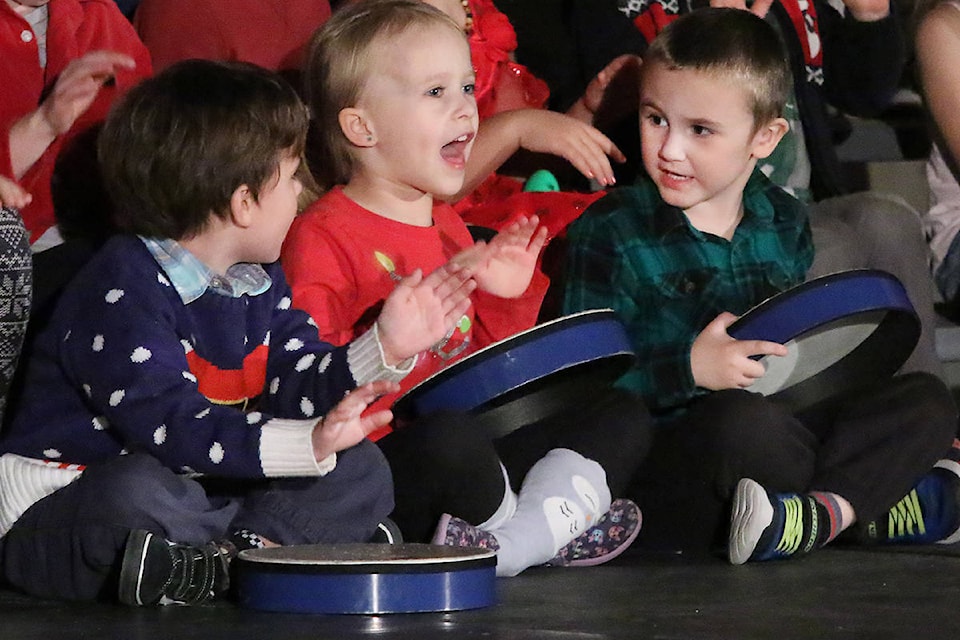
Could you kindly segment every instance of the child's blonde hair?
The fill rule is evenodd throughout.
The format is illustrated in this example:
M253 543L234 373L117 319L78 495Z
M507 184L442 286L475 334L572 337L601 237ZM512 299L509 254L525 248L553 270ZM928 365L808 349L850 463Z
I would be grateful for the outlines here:
M653 41L643 57L643 67L659 62L671 70L690 69L727 77L740 85L750 96L755 130L776 117L781 116L791 88L791 75L783 43L773 27L757 16L747 11L730 8L702 8L685 15L668 25Z
M304 96L312 112L310 155L317 180L323 189L346 183L354 173L356 160L353 147L340 128L339 111L357 104L374 63L373 49L375 45L412 29L440 26L454 30L459 37L466 38L458 25L447 15L434 7L419 0L361 0L339 8L312 39L304 69Z

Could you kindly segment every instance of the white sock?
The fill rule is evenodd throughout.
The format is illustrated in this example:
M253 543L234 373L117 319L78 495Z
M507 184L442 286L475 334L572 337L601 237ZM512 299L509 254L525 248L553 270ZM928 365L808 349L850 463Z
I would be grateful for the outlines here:
M58 463L42 461L8 453L0 456L0 537L4 536L18 519L30 506L76 479L83 471L76 465L62 465Z
M517 507L517 495L511 488L509 477L507 471L501 462L500 467L504 481L504 495L501 503L496 511L484 522L477 526L478 528L485 531L492 531L498 528L507 522L515 514Z
M499 544L496 572L498 576L515 576L528 567L546 563L565 545L581 534L609 509L611 498L604 470L599 464L569 449L553 449L534 465L527 474L520 491L514 516L495 530L489 530L496 538Z

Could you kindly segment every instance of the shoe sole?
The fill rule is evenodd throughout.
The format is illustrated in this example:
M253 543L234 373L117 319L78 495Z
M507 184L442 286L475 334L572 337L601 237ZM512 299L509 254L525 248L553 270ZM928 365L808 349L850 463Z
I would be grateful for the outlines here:
M739 565L746 563L752 555L765 528L772 522L774 511L766 490L758 483L748 478L743 478L738 483L734 497L731 512L730 530L728 542L728 556L730 564Z
M635 504L631 503L631 509L635 509L637 513L636 525L620 545L616 547L607 553L600 556L573 560L562 566L573 567L579 567L596 566L611 561L623 553L634 542L638 535L642 526L642 511Z
M140 596L140 591L143 575L144 562L148 547L153 534L142 530L134 530L129 534L126 544L120 574L118 596L121 603L133 606L143 606Z

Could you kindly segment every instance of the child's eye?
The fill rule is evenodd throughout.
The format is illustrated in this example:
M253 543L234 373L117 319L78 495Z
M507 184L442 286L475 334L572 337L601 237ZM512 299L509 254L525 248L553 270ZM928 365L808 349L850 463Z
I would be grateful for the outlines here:
M653 126L657 127L661 127L666 126L667 123L664 117L658 114L651 113L647 115L647 119Z
M706 136L711 134L712 130L702 125L693 125L691 128L694 135L699 136Z
M433 97L439 97L443 95L444 89L443 87L435 87L427 90L426 95Z
M473 83L468 83L463 86L463 93L467 94L468 95L473 95L475 92L475 84Z

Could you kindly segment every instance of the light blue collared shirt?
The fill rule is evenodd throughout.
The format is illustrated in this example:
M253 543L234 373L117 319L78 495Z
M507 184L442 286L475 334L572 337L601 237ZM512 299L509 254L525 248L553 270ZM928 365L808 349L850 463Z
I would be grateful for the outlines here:
M246 295L255 296L263 293L271 287L272 280L260 264L252 263L239 263L230 267L224 275L220 275L211 269L188 250L173 239L155 239L139 236L162 269L184 303L188 304L202 296L208 288L220 295L237 298Z

